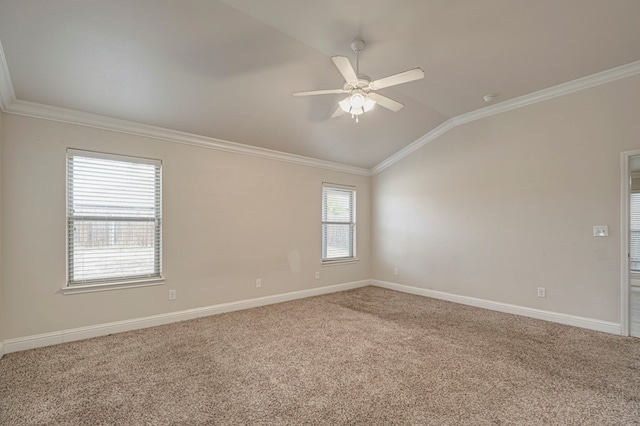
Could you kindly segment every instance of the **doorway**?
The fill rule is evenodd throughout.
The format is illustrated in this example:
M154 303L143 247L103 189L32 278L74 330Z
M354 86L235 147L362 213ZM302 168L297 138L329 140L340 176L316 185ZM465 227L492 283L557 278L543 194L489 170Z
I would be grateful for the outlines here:
M621 296L621 334L640 338L640 150L622 152L621 226L621 256L622 260L621 273L622 281Z

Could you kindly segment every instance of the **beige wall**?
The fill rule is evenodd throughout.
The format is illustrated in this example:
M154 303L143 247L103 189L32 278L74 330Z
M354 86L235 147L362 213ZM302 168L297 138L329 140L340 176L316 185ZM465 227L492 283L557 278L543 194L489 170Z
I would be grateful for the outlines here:
M620 151L640 148L640 75L456 127L371 179L364 177L21 116L0 114L1 213L0 340L13 338L366 279L376 279L506 303L615 322L620 320L619 230L620 224ZM163 159L164 167L164 286L63 296L59 290L65 283L65 149L69 147ZM358 243L360 263L322 268L320 264L320 197L322 181L355 185L358 190ZM610 225L610 238L592 238L593 225ZM179 299L169 303L167 290L176 288ZM547 288L547 299L536 298L538 286ZM263 288L255 289L255 278L262 278ZM393 276L393 267L399 267L400 276ZM322 273L319 282L314 279L315 271Z
M127 319L367 279L370 275L369 234L370 191L369 178L331 171L67 124L12 115L4 115L4 261L5 339ZM165 285L159 286L63 296L59 290L65 285L65 151L68 147L163 159L164 246L163 251ZM323 181L355 185L358 192L358 245L360 261L356 264L321 268L321 185ZM177 289L177 301L168 301L168 289ZM262 288L255 289L256 278L262 278ZM315 280L315 271L320 271L320 280Z
M614 322L620 322L620 151L640 148L640 75L459 126L372 178L372 278L433 290ZM610 237L593 238L593 225L609 225ZM535 297L538 286L547 288L547 299ZM392 275L396 265L401 275Z

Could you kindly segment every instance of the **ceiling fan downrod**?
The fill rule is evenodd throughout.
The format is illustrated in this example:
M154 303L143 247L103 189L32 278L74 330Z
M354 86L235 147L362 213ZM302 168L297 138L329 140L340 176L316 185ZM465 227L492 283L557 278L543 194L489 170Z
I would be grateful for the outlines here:
M351 49L355 52L356 58L356 75L358 79L360 79L359 64L359 53L364 49L365 45L364 40L355 39L351 44ZM365 114L363 113L367 111L363 110L362 114L351 114L351 118L354 119L355 117L355 122L359 124L359 115Z
M351 43L351 47L352 51L356 54L356 75L359 79L360 78L359 67L359 53L363 50L365 46L365 42L362 40L356 39Z

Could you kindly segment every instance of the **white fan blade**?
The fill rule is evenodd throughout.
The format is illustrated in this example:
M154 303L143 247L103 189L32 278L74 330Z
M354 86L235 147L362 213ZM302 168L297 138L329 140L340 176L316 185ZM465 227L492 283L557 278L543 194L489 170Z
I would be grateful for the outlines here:
M424 78L424 71L418 67L414 69L410 70L396 74L371 82L369 86L372 90L376 90L405 83L416 80Z
M329 89L327 90L308 91L302 92L296 92L292 93L292 96L306 96L317 95L332 94L336 94L347 93L345 90L341 89Z
M339 106L333 114L332 114L331 118L336 118L341 116L347 113L340 107Z
M341 56L332 56L331 60L332 59L335 65L347 83L357 83L358 78L348 58Z
M380 94L371 92L368 95L370 99L374 100L377 104L394 112L400 111L404 106L403 104Z

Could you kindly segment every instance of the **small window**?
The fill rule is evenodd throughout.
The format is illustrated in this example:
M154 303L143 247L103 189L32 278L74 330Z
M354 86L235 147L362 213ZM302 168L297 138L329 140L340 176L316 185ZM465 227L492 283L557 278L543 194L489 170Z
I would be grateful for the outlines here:
M120 283L142 282L161 278L161 161L72 150L68 150L67 159L68 283L68 287Z
M355 241L356 229L356 192L354 188L324 184L322 191L322 258L323 262L334 262L355 260L356 254L356 245Z

